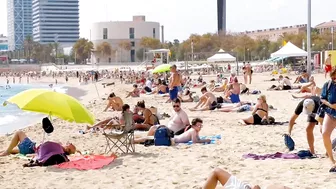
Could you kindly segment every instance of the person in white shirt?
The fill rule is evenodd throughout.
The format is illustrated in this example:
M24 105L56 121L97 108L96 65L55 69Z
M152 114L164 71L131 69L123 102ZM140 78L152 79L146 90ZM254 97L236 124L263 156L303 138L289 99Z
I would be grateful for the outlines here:
M203 122L200 118L196 118L192 120L192 125L191 125L189 130L185 131L183 134L175 136L173 139L174 142L177 143L186 143L190 141L192 141L194 144L199 143L210 143L211 141L210 139L202 140L200 139L199 134L200 131L203 126Z
M182 110L181 105L181 103L179 99L177 99L173 101L174 114L171 118L166 127L174 133L174 135L180 135L185 132L186 127L190 125L189 119L188 116L184 110ZM159 126L160 125L154 125L156 126L152 126L149 130L147 136L154 136L155 132ZM144 142L149 138L147 137L143 138L136 139L135 138L134 143L139 143Z
M270 90L289 90L293 89L292 86L292 85L290 81L287 77L283 77L282 75L279 75L279 85L277 86L271 87Z
M144 92L151 93L152 91L152 83L151 79L148 78L146 81L145 85L143 89L146 91Z

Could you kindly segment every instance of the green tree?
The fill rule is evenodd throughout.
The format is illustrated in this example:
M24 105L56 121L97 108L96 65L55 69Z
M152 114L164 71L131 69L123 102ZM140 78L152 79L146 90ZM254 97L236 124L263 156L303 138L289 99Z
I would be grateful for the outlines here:
M33 39L31 35L30 35L26 36L26 37L24 41L24 48L25 56L27 60L27 63L30 63L31 55L32 48L34 43Z
M161 47L161 43L160 40L154 38L148 37L144 37L142 38L141 38L140 42L140 46L147 49L157 49Z
M76 59L78 59L80 63L85 63L86 59L90 58L90 56L94 48L94 46L92 42L87 39L83 38L81 38L74 44L73 49L73 54L75 54Z
M120 49L121 54L120 52L121 58L121 62L123 61L122 57L123 57L122 53L123 51L127 51L127 52L131 50L132 47L130 41L126 40L121 40L123 41L120 41L118 45Z
M111 46L108 42L103 42L97 46L96 49L97 52L101 53L104 58L106 57L104 56L111 56L113 51L112 47Z

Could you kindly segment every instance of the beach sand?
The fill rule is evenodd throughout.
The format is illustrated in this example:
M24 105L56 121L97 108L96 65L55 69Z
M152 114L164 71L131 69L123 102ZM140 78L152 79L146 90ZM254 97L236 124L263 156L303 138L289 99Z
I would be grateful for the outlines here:
M68 170L62 170L51 167L22 168L22 164L28 161L11 157L0 158L0 189L17 189L21 188L34 189L76 188L81 189L87 189L114 188L119 189L130 188L181 189L200 188L213 169L217 167L223 168L237 176L238 178L251 184L258 184L264 187L271 184L283 184L294 189L328 189L336 188L336 175L328 173L331 165L328 159L292 160L277 159L273 160L257 160L243 159L242 155L247 153L266 154L278 152L287 152L282 135L287 132L287 125L281 126L240 126L237 121L241 118L248 116L251 112L241 113L197 112L190 112L188 108L193 107L194 103L186 103L181 106L189 115L190 120L199 117L204 120L204 126L200 135L221 135L222 139L217 144L209 145L180 145L172 147L145 147L141 145L136 145L136 153L128 155L119 156L113 163L103 169L86 171ZM85 129L86 125L81 125L58 120L54 120L55 131L46 139L64 143L71 141L80 151L89 151L99 155L105 151L105 138L100 134L88 134L82 135L77 132L81 129ZM103 119L121 114L116 112L103 112L106 102L98 98L96 86L100 97L106 97L111 91L124 98L127 90L131 89L132 85L120 85L103 88L101 84L79 86L77 80L70 78L69 86L81 89L80 90L72 89L71 95L85 91L84 95L79 98L95 115L97 119ZM278 82L264 82L272 78L269 74L254 74L253 84L248 86L251 90L258 89L267 96L268 103L277 108L269 113L278 121L288 121L299 101L291 99L291 94L287 91L272 92L265 89ZM124 102L134 106L138 100L142 99L146 100L146 106L154 106L159 108L159 112L165 112L171 114L172 108L170 104L163 103L167 100L157 96L142 95L141 98L135 98L125 99ZM306 117L301 114L294 128L292 136L296 143L296 151L307 149L305 126ZM43 135L40 123L24 129L29 137L39 143ZM325 153L319 127L315 127L315 147L318 154ZM12 136L0 136L0 149L5 149ZM257 95L243 95L240 99L256 101ZM316 75L316 79L321 87L325 80L323 75ZM43 82L49 83L54 81L44 77ZM168 119L160 121L163 124L167 123ZM293 80L296 75L289 75ZM199 95L199 89L195 89ZM242 77L238 78L242 81Z

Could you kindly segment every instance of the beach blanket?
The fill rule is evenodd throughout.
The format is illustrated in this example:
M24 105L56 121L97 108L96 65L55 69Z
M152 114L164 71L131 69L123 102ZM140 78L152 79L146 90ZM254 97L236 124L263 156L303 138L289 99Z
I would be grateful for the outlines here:
M256 160L274 159L300 159L300 157L296 154L288 154L277 152L273 154L257 155L259 154L251 154L251 153L243 155L243 158L247 159L250 158Z
M84 155L86 156L81 156L69 157L70 161L57 165L54 166L61 169L68 169L87 170L91 170L103 168L104 166L108 165L113 162L116 158L116 156L114 155L110 156L96 155Z
M215 135L213 136L201 136L200 139L202 140L209 139L212 141L209 143L204 143L204 145L207 144L216 144L218 140L222 139L221 138L221 135ZM194 142L190 141L186 144L190 145L193 144L193 143Z

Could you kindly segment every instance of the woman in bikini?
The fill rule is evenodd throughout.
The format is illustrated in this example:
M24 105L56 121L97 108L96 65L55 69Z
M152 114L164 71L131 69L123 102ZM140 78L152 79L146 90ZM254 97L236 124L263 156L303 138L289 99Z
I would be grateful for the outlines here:
M263 119L266 118L264 119L268 120L268 107L269 107L266 100L266 96L264 95L260 95L258 99L258 101L253 110L252 115L245 119L240 120L239 123L243 124L244 125L251 125L251 124L255 125L259 125L261 124Z
M132 97L140 97L140 89L139 91L138 86L139 85L135 84L133 86L133 91L127 93L129 94L125 97L127 98L131 96Z
M138 109L143 113L144 120L143 123L139 124L135 124L135 129L142 130L149 130L151 126L158 124L158 119L155 114L153 114L151 110L145 107L145 102L143 101L139 101L137 104Z

